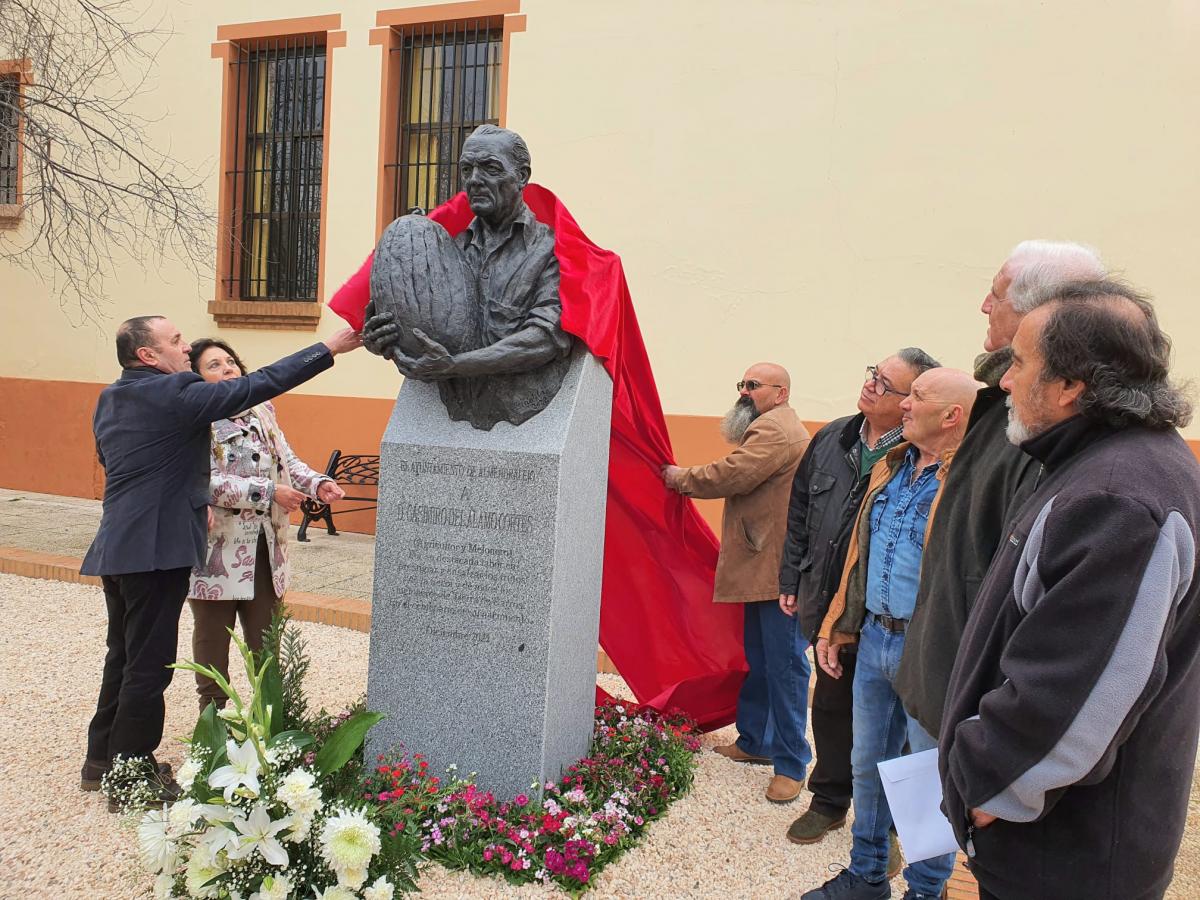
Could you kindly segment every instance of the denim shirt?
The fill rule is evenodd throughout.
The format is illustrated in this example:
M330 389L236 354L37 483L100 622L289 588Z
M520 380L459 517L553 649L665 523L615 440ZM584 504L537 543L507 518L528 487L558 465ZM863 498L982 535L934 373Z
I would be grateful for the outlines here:
M886 486L874 499L870 513L871 536L866 587L866 607L869 612L907 620L911 617L915 607L925 535L931 507L938 490L937 474L941 461L926 466L913 482L913 474L920 455L916 447L910 447L901 466Z

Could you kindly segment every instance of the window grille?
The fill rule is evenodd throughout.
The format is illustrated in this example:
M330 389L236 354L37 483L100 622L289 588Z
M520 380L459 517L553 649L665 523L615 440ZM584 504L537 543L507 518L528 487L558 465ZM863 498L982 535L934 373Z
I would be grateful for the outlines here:
M400 37L390 52L400 54L399 107L396 111L396 157L384 165L394 173L393 218L416 209L427 211L447 201L460 191L458 161L463 141L482 123L498 124L502 44L502 30L494 19L479 19L454 22L395 27Z
M0 75L0 205L14 205L20 202L18 194L19 155L18 130L20 90L20 81L17 75Z
M237 211L237 239L231 242L228 291L229 299L258 300L316 300L318 277L325 93L326 50L318 36L264 40L250 46L238 45L234 60L237 103L233 120L235 153L232 192Z

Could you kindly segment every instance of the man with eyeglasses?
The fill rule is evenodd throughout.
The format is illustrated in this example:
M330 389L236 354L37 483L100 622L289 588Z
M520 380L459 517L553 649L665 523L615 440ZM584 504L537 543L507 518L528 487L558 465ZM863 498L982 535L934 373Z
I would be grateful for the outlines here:
M788 401L791 381L785 368L768 362L753 365L737 384L739 399L721 422L722 435L735 448L724 457L706 465L690 467L664 466L661 473L667 487L694 498L724 498L720 550L715 579L714 602L742 603L744 611L744 647L749 670L738 697L736 743L714 749L734 761L774 765L774 773L765 792L768 801L788 803L798 798L812 754L805 736L809 666L805 652L808 646L795 621L782 615L775 599L778 568L786 527L787 502L793 478L810 436Z
M910 346L868 368L858 399L858 413L832 421L815 434L793 481L787 520L787 534L780 566L778 603L782 612L797 621L803 638L813 641L838 585L855 513L863 496L872 466L902 440L902 405L915 378L939 364L923 350ZM813 796L808 810L791 824L786 837L795 844L818 843L828 832L843 827L852 796L852 684L856 657L851 647L841 661L847 676L835 680L818 668L812 703L812 722L817 760L808 783ZM900 860L898 849L893 848L888 872L898 872Z

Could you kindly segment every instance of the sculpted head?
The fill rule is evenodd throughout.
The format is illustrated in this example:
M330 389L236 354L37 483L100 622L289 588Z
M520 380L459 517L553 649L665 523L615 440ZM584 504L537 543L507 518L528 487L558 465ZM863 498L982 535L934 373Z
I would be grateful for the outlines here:
M531 173L530 155L524 140L515 132L492 125L481 125L464 142L459 164L460 181L474 215L493 228L499 227L512 218L522 203L522 191L529 181Z

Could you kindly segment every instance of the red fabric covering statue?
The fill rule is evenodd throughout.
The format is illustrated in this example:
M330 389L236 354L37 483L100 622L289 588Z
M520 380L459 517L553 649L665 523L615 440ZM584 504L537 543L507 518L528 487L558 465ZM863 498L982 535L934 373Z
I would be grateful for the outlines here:
M583 341L602 362L614 381L600 630L600 643L640 702L662 711L678 707L710 731L735 719L737 694L746 672L742 643L741 607L711 602L719 544L692 501L666 489L659 475L660 466L674 460L661 405L619 257L592 244L554 193L532 183L525 188L523 198L538 220L553 228L560 275L563 329ZM360 331L368 302L371 256L329 302L330 308ZM473 216L463 192L429 214L453 236L466 228Z

